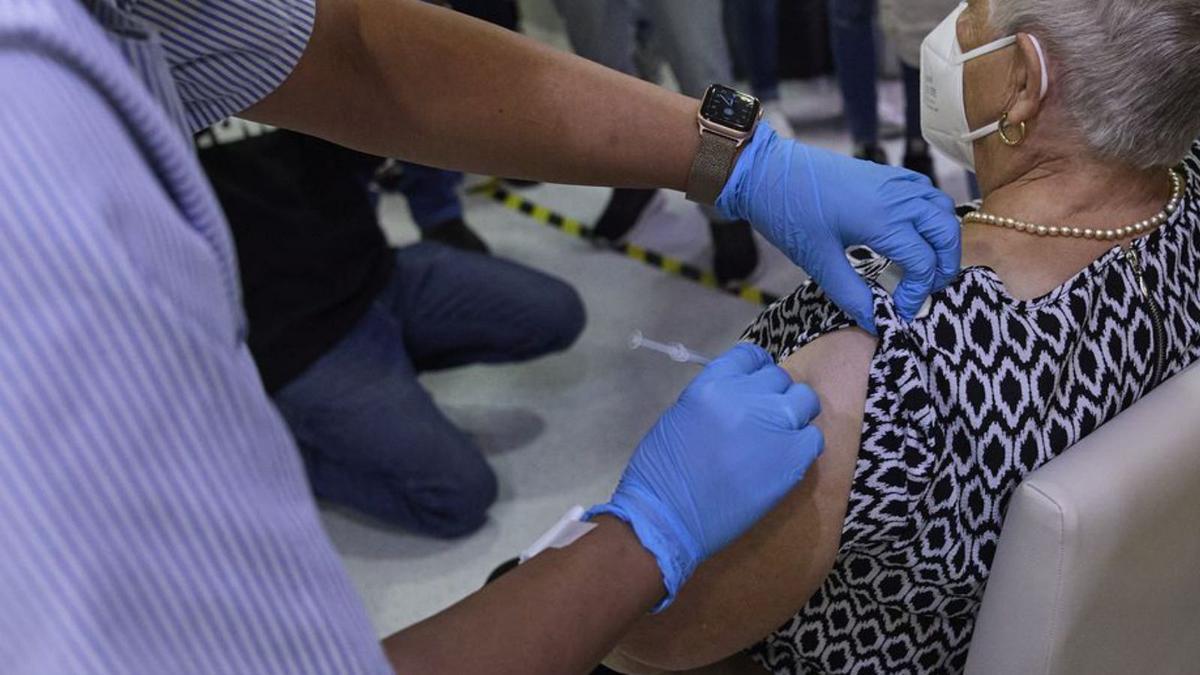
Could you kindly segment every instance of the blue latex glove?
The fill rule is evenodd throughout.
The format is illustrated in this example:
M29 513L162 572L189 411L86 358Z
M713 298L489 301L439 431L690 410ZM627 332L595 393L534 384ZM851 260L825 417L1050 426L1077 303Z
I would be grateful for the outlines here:
M824 447L821 431L807 424L820 412L818 398L810 388L797 384L759 347L742 343L715 360L686 388L675 405L665 413L640 444L610 501L589 511L587 518L608 513L629 523L644 547L655 556L662 573L667 595L655 612L667 607L698 564L728 544L758 520L796 484Z
M930 293L949 284L961 270L961 234L952 199L932 186L928 178L915 172L854 159L780 137L764 122L742 152L716 204L728 217L749 220L755 228L821 285L826 294L864 328L875 334L872 296L866 284L847 261L844 250L850 245L865 245L903 267L905 274L893 297L903 319L912 320Z

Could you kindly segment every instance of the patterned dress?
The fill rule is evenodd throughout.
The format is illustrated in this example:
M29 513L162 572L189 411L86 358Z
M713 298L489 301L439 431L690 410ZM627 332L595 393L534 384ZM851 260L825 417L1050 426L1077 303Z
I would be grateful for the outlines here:
M929 313L908 325L901 322L887 292L874 286L880 343L871 362L860 452L836 565L819 590L793 618L754 649L755 659L776 673L961 673L1010 496L1024 477L1051 460L1200 356L1200 141L1182 167L1187 189L1182 205L1165 225L1136 241L1128 251L1115 246L1059 288L1030 302L1012 299L994 271L985 267L968 268L949 288L934 295ZM810 283L766 310L743 337L764 347L779 361L818 337L854 324ZM879 265L866 276L875 281Z

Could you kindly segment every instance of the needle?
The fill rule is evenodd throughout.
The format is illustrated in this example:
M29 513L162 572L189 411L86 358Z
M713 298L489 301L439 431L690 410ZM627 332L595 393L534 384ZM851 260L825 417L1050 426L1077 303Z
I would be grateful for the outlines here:
M678 342L664 343L646 338L641 331L635 330L629 338L629 346L631 350L648 349L665 355L675 362L682 363L692 363L700 365L706 365L710 363L711 359L695 352Z

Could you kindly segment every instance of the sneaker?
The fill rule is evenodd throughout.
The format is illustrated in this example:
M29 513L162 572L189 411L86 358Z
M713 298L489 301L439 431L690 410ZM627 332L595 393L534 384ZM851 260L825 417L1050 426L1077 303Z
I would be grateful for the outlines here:
M728 222L720 222L710 221L710 229L712 236L714 255L714 273L720 285L727 287L742 282L749 278L757 267L759 259L757 247L750 222L743 220Z
M853 156L857 159L869 161L883 165L888 165L889 163L887 155L883 148L877 143L858 144Z
M454 218L429 228L422 230L422 240L433 241L462 250L488 254L490 250L486 243L468 226L462 218Z
M933 159L929 151L928 143L922 139L910 139L907 143L903 162L903 166L908 169L925 175L930 178L934 186L938 186Z
M656 194L657 190L645 189L615 188L604 211L594 226L593 237L602 241L616 242L631 230Z

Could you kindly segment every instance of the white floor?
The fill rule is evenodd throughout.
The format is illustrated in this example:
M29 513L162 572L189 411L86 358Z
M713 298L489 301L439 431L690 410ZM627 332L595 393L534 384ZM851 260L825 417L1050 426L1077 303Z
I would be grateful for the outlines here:
M468 538L448 542L416 537L326 507L323 520L364 600L379 634L388 634L438 611L479 587L490 570L528 545L572 504L589 505L606 498L639 438L693 375L691 368L627 347L628 336L636 329L657 340L678 340L703 353L716 354L730 346L761 308L663 273L551 229L482 196L468 196L468 219L499 255L536 267L571 281L582 294L589 314L588 327L576 346L563 354L519 366L474 367L429 377L423 380L452 418L476 437L500 476L500 497L485 528ZM638 243L709 267L707 230L697 210L676 194L663 194L631 236ZM788 84L789 108L805 141L845 152L850 146L837 118L841 106L830 84ZM586 222L593 222L607 198L606 189L542 186L521 193L529 199ZM790 291L804 276L775 251L763 245L764 262L753 282L778 294ZM415 237L403 201L389 196L382 205L389 236L399 244ZM959 200L966 195L962 173L943 160L942 184ZM899 92L893 85L883 87L882 117L895 119ZM899 141L887 143L894 162L899 160Z

